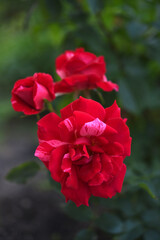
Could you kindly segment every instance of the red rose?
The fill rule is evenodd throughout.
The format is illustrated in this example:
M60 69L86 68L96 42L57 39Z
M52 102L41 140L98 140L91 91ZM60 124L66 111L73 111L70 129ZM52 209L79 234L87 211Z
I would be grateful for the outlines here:
M105 75L106 71L106 67L105 63L104 58L103 56L97 57L93 54L89 52L85 52L83 48L79 48L74 51L67 51L56 59L56 70L57 74L63 79L60 81L55 83L55 93L62 93L71 92L76 90L87 89L101 88L105 91L110 91L114 90L118 91L119 88L117 84L112 83L111 81L107 81L107 79Z
M54 113L50 113L38 121L38 129L39 145L35 153L35 156L39 157L49 170L53 179L58 182L60 182L62 187L61 191L66 196L66 201L71 200L75 202L77 206L84 204L88 206L88 201L91 195L107 198L110 198L116 194L116 192L121 192L123 182L126 170L126 167L123 161L125 157L130 155L131 141L129 130L126 124L126 120L122 119L120 114L120 110L115 101L113 105L105 109L98 102L80 97L79 99L73 102L61 110L61 118Z
M49 74L41 73L35 73L33 76L18 80L15 84L12 91L12 95L11 102L13 107L15 111L19 111L24 113L25 114L29 115L38 113L43 109L44 105L44 99L46 99L49 101L51 101L55 99L54 88L53 80L51 76Z

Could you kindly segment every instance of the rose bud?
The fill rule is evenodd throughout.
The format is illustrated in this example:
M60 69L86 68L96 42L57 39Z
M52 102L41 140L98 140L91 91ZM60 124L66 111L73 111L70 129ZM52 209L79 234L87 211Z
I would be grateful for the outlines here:
M45 99L49 101L51 101L55 99L54 88L53 80L51 76L51 75L43 73L36 73L32 76L28 77L24 79L17 80L12 90L12 95L11 102L14 110L22 112L27 115L38 114L44 107L44 101Z
M56 70L57 74L63 79L60 81L55 83L55 93L65 93L74 91L78 90L89 89L100 88L104 90L105 91L110 91L114 90L118 91L119 89L118 85L107 80L106 75L105 77L106 69L106 65L103 56L98 57L95 55L89 52L85 52L83 48L79 48L74 51L68 51L56 58Z
M121 118L120 110L115 101L112 106L105 109L98 102L80 97L80 98L70 104L61 110L61 117L60 117L54 113L50 113L38 121L38 131L39 145L35 153L35 154L45 165L49 170L53 179L56 181L61 183L61 192L65 195L66 201L71 200L75 202L78 207L83 204L88 206L88 202L91 195L106 198L112 198L117 192L121 192L123 182L126 171L126 166L123 162L126 156L129 156L131 151L131 139L129 129L126 124L126 119Z

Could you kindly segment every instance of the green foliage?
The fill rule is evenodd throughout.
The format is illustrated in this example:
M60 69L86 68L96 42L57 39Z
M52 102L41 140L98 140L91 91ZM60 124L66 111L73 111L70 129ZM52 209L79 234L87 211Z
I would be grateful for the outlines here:
M139 184L138 182L138 186L143 189L147 191L147 192L152 198L156 199L156 197L154 193L154 189L153 191L152 188L151 184L148 184L144 182L140 182Z
M103 2L102 4L103 1L95 0L87 0L88 6L92 13L95 14L101 10L103 6Z
M159 240L160 238L160 232L158 232L151 230L147 230L144 234L144 240L151 240L149 239Z
M117 234L122 232L123 230L123 226L122 222L120 218L112 214L106 213L103 214L98 218L96 222L98 227L104 231L108 233Z
M133 94L131 89L129 89L129 88L125 82L126 81L119 81L119 88L120 86L119 94L124 108L130 112L133 113L139 113L139 106Z
M7 174L6 179L10 181L22 184L24 184L32 177L34 177L39 170L40 169L39 165L35 162L33 161L29 161L31 162L26 162L10 170L11 171Z
M65 213L74 219L80 221L85 222L89 222L93 220L94 218L94 214L91 209L86 206L81 206L77 208L75 204L73 202L69 202L64 208Z
M98 239L95 233L90 229L84 229L80 231L79 231L74 239L75 240L97 240Z
M123 234L118 237L118 240L129 240L127 239L134 240L139 239L142 235L144 231L144 229L140 226L133 229L134 230L128 231L128 232Z
M159 146L160 138L160 87L159 83L160 73L160 26L159 22L160 12L160 3L155 0L137 0L133 1L125 0L106 1L102 0L70 0L66 1L58 0L46 0L30 1L15 0L13 4L5 0L1 1L0 16L1 23L0 32L0 76L0 91L0 121L2 128L15 115L9 103L11 89L16 80L31 75L35 72L46 72L52 74L55 81L59 80L55 72L55 60L57 56L67 49L74 49L80 46L98 55L104 55L107 65L107 78L119 84L121 90L117 93L102 93L105 107L109 106L115 99L122 108L122 116L127 117L132 139L132 156L124 161L128 170L124 181L123 192L112 199L92 199L91 204L97 209L84 207L77 208L73 203L69 203L63 208L64 212L74 219L85 223L85 228L76 235L75 239L95 239L101 232L112 239L123 240L156 240L160 239L159 223L160 203L160 191L159 187L160 177L160 150ZM24 184L30 176L34 176L39 168L37 164L28 162L14 169L8 174L7 179ZM73 99L73 95L69 94L58 98L53 102L54 107L58 112ZM60 189L58 185L50 179L51 185L56 189ZM93 90L92 95L100 101L98 96Z

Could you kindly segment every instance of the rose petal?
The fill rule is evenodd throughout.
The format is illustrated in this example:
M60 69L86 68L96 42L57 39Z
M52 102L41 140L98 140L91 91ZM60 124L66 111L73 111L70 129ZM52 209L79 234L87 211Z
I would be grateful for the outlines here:
M50 113L48 114L42 118L37 122L38 126L38 133L39 141L41 142L43 140L51 140L55 139L60 140L60 136L58 126L59 122L60 124L61 118L59 116L54 113Z
M124 150L124 154L125 156L129 156L131 152L130 153L131 149L131 143L132 137L131 139L129 129L128 127L123 120L124 119L118 118L114 118L116 119L111 119L107 121L107 124L116 130L117 130L117 134L110 136L107 138L111 141L115 141L118 142L123 145Z
M99 173L97 173L88 183L89 186L97 186L102 184L104 180L103 174Z
M41 111L39 110L37 110L32 107L28 105L23 101L15 95L13 93L12 96L11 100L12 106L15 111L22 112L27 115L30 115L37 114Z
M90 187L91 192L93 195L94 196L102 197L107 198L112 198L117 192L121 192L122 187L124 178L126 171L126 165L125 167L124 163L122 167L120 172L119 170L119 172L114 178L111 182L107 183L105 182L98 186Z
M80 178L85 182L87 182L93 178L99 171L100 173L101 167L100 158L98 154L96 154L92 157L92 161L89 163L85 165L84 165L80 168L78 173Z
M105 176L107 173L107 182L108 180L108 175L111 175L112 177L113 173L113 165L111 159L111 157L106 154L102 154L101 157L102 169L101 173Z
M28 105L32 108L36 108L35 107L33 100L33 86L29 87L25 87L21 85L22 86L20 86L15 90L14 94L24 102L26 102L24 103Z
M41 143L45 142L46 143L53 147L54 148L55 148L59 147L63 145L67 145L69 143L67 142L61 142L63 141L52 139L54 140L44 141L42 139Z
M43 86L47 89L48 95L48 97L46 99L50 101L55 99L54 87L53 80L52 76L50 74L42 73L35 73L33 76L34 80L39 84L42 86ZM42 98L45 99L45 97Z
M63 158L66 153L68 148L67 147L66 145L62 146L61 146L53 150L51 156L49 164L49 169L51 173L52 178L56 181L59 182L61 182L62 178L64 174L64 173L61 168Z
M107 144L105 148L105 152L109 155L116 156L123 156L124 154L124 149L123 145L118 142L111 142Z
M82 97L80 97L80 98L76 100L61 110L61 113L62 119L68 118L68 117L72 116L74 111L80 111L85 112L96 118L99 118L102 122L105 116L105 111L101 104L100 104L97 102L90 99L86 99Z
M118 106L116 102L116 99L113 104L109 107L105 109L106 115L106 120L108 120L114 118L120 118L121 116L120 108Z
M69 153L68 153L64 155L62 162L61 169L64 171L62 172L66 172L71 173L72 161L71 161Z
M72 117L65 119L66 120L60 122L58 126L59 132L60 135L62 140L67 142L71 142L75 141L75 121L74 117Z
M94 54L89 52L85 52L83 48L80 48L76 49L75 53L79 58L80 59L86 64L92 63L91 62L96 60L97 58L95 54L94 56Z
M77 206L78 207L83 204L89 206L88 202L91 195L91 194L87 185L83 183L83 182L79 180L78 183L78 188L77 190L70 188L69 189L66 185L66 178L64 178L62 183L62 187L61 191L63 195L64 194L66 198L66 203L68 200L72 200Z
M75 149L71 147L69 151L70 155L72 161L76 161L82 159L80 158L85 157L89 158L89 153L88 155L87 149L85 145L83 145L83 147L82 145L80 149L80 147L76 149Z
M76 170L74 166L72 166L70 173L67 179L66 180L66 187L71 188L77 190L78 190L79 186L78 181Z
M34 102L35 108L38 109L42 109L44 105L44 99L51 100L47 89L42 85L38 83L35 82L33 90L33 97L32 97Z
M112 174L115 175L121 170L123 163L124 157L120 156L112 156L111 158L113 169Z
M66 77L60 81L56 82L55 81L54 87L55 93L61 93L74 92L72 91L88 88L89 82L89 80L87 76L83 75L76 74L78 75L73 75L69 77Z
M85 123L82 127L80 131L80 135L83 136L98 136L103 135L101 134L105 131L106 125L106 124L102 122L102 121L97 118L96 119L90 122Z
M114 90L118 91L119 90L119 86L117 84L113 83L110 81L102 82L104 81L100 82L97 82L96 86L97 84L97 88L98 87L104 90L105 91L110 91Z
M90 145L91 143L90 139L86 137L80 137L76 139L74 143L74 145Z
M66 76L75 75L73 74L80 73L82 69L86 66L86 63L82 61L79 57L80 56L76 56L76 55L72 57L67 63L65 67Z
M85 74L88 75L86 74L90 75L90 74L99 76L99 77L103 78L104 73L105 75L106 70L105 61L104 63L104 59L103 57L99 57L102 59L100 61L98 60L95 62L90 63L87 65L86 66L81 72L81 74Z
M53 100L55 98L53 81L52 77L48 74L40 73L35 73L33 76L25 78L26 79L21 79L16 82L12 91L12 100L11 98L12 105L15 111L19 111L23 112L28 115L35 114L39 113L42 110L43 106L43 101L45 98L49 100Z
M37 148L35 152L35 156L39 158L41 161L45 161L46 162L50 160L52 150L55 149L51 146L53 145L51 145L46 142L42 142Z

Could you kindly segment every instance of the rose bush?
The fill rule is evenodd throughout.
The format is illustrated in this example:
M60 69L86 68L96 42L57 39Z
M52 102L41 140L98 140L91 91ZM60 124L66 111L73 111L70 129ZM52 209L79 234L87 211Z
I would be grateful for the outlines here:
M39 145L35 153L36 156L44 163L51 173L52 178L56 181L61 183L61 192L66 196L66 201L71 200L75 202L77 206L83 204L88 206L88 201L91 195L107 198L110 198L116 194L116 192L121 192L123 182L126 170L126 167L123 161L125 157L130 155L131 141L129 130L126 124L126 119L121 118L120 110L115 101L113 105L105 109L98 102L80 97L80 98L70 104L61 110L61 117L60 117L54 113L50 113L38 121L38 131Z
M32 76L28 77L27 78L18 80L15 84L12 91L12 95L11 102L14 110L17 111L23 112L23 113L28 115L40 113L39 112L43 109L44 105L44 99L51 101L55 99L54 88L53 80L51 76L49 74L41 73L36 73Z
M89 52L85 52L83 48L79 48L74 51L68 51L56 58L56 70L57 74L63 79L60 81L55 83L55 92L58 93L64 93L71 92L77 90L88 89L101 88L105 91L110 91L114 90L118 91L119 88L117 84L113 83L110 81L108 81L105 75L106 71L106 67L105 63L104 58L103 56L97 57L93 54Z

